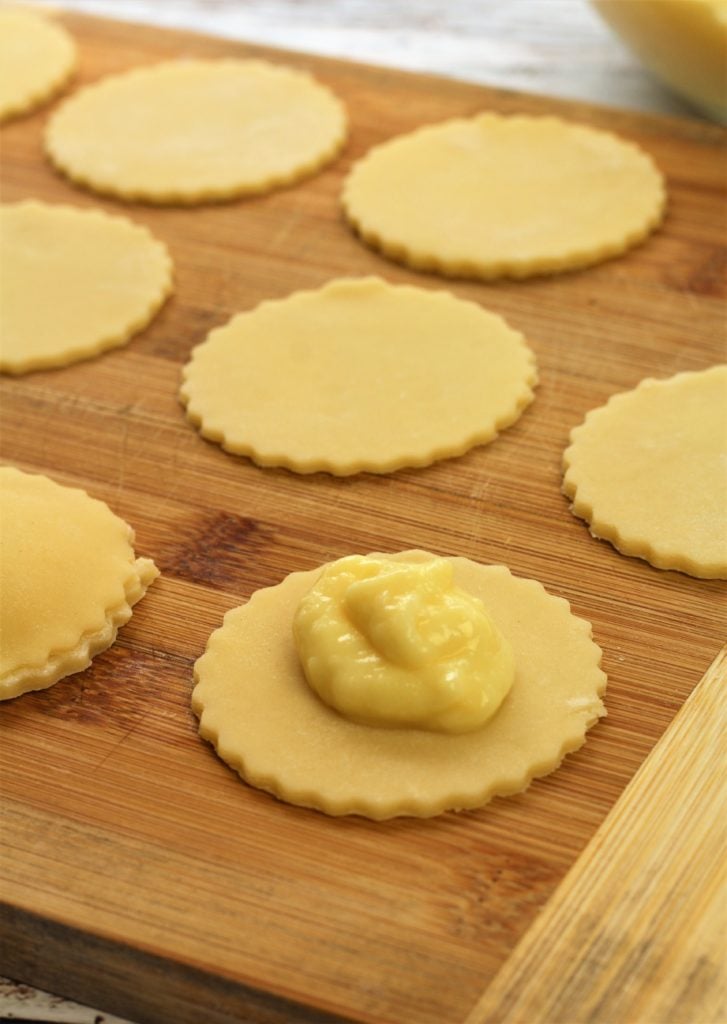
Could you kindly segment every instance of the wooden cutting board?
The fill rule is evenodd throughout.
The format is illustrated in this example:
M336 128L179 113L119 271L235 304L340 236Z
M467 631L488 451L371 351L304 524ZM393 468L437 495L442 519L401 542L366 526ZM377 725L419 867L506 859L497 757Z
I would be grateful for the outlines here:
M2 128L3 200L32 197L128 213L168 243L176 264L176 293L150 328L122 349L73 367L2 381L1 460L88 490L135 526L138 554L153 556L163 573L115 644L86 672L2 706L0 871L2 899L2 972L141 1021L205 1022L319 1020L326 1011L360 1022L462 1022L566 875L715 657L724 631L724 585L657 570L591 538L560 493L560 459L570 431L588 410L646 377L708 367L725 356L724 133L703 123L637 115L259 48L146 27L68 15L62 19L81 45L80 84L141 64L179 56L267 55L311 70L345 100L351 117L351 141L336 163L308 182L263 198L191 210L122 206L79 191L54 173L42 155L46 110ZM286 805L243 784L198 737L189 705L193 663L226 610L288 574L352 552L414 547L507 564L516 574L535 577L592 623L609 679L608 718L593 730L584 748L524 794L469 813L377 824L357 819L338 820ZM187 423L176 397L181 365L210 329L261 300L320 285L334 276L369 274L451 291L499 312L525 333L537 355L541 380L536 400L519 422L492 445L423 470L341 479L260 469L203 441ZM342 221L337 200L345 172L371 145L421 124L486 110L557 113L621 133L649 151L668 178L669 210L663 229L633 252L596 269L525 283L447 282L406 271L361 246Z

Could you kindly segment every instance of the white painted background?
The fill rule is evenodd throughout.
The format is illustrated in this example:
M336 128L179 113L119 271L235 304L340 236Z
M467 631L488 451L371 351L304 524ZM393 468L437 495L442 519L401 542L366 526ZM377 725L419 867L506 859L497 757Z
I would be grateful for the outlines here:
M55 6L92 14L191 29L242 40L456 77L474 82L652 112L698 117L697 113L655 81L611 33L586 0L56 0ZM124 1024L116 1018L0 978L0 1019L57 1022L67 1024Z
M482 83L654 112L694 115L690 108L650 77L600 19L587 0L49 0L53 3L76 11L192 29L254 42L457 77Z

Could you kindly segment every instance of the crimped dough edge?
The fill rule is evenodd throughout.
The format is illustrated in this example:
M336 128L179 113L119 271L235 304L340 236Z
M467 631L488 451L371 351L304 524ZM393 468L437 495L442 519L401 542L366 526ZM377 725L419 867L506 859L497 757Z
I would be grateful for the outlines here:
M684 378L693 377L705 371L683 371L669 378L645 378L635 388L612 395L603 405L588 411L582 423L571 429L568 448L563 453L563 474L562 492L571 502L571 512L587 523L590 533L595 539L606 541L622 554L629 557L638 557L657 569L679 571L696 578L707 579L727 579L727 565L715 564L706 564L679 550L654 543L639 534L626 532L616 524L600 515L593 501L583 495L582 486L578 479L579 466L574 462L578 440L582 432L599 419L606 409L617 407L639 390L672 383Z
M56 74L26 93L4 108L0 108L0 124L4 123L32 112L50 100L64 88L75 74L78 67L78 53L74 39L65 29L48 18L37 16L34 11L22 7L22 9L10 9L16 13L20 10L24 16L43 23L44 27L49 27L62 37L68 51L68 59L66 64L59 67Z
M0 702L33 690L45 689L66 676L83 670L89 665L94 656L109 647L114 642L118 629L130 619L133 606L143 598L148 588L160 574L152 559L134 556L135 533L132 527L112 510L103 500L91 497L84 488L62 484L42 473L28 472L10 464L1 464L0 471L9 471L11 476L26 478L47 491L70 492L75 500L82 499L84 503L100 507L114 522L115 526L123 536L127 554L114 560L120 568L117 580L123 591L123 598L116 604L104 609L105 623L98 628L100 602L96 604L96 610L87 614L91 624L79 623L77 642L66 648L52 649L32 662L19 665L0 676Z
M63 104L48 123L44 141L45 153L54 168L75 184L100 195L131 203L147 203L151 205L192 206L210 203L224 203L232 200L263 195L281 188L289 187L316 174L336 158L345 145L348 137L348 120L345 106L332 90L304 70L257 59L220 58L207 60L187 59L184 64L235 64L257 65L283 71L308 81L327 94L332 102L337 106L341 117L340 131L316 157L301 162L286 173L274 174L255 182L229 186L155 190L145 187L123 186L112 180L104 179L76 168L61 156L55 134L64 111L69 104L81 99L90 90L99 91L118 80L145 76L156 67L163 67L175 62L166 61L153 65L145 65L102 78L81 90Z
M662 223L666 210L666 193L663 178L649 154L633 143L612 132L552 116L508 115L489 112L469 118L453 118L443 122L425 125L376 145L354 164L344 183L341 199L345 218L361 240L386 258L420 272L435 273L445 277L490 281L505 278L520 280L530 277L584 269L621 255L645 240ZM367 226L365 213L359 211L352 196L357 170L364 167L379 151L388 149L400 141L451 125L464 125L485 117L491 119L548 122L561 124L613 138L621 145L634 151L650 163L660 183L660 201L643 222L619 238L594 246L566 251L545 257L514 261L507 259L479 262L443 258L433 252L416 251L404 240L386 236Z
M42 666L23 666L8 674L0 680L0 701L16 697L25 693L48 688L65 677L85 670L96 655L107 649L115 642L118 629L131 619L133 606L143 598L148 588L159 573L152 560L138 557L130 566L129 576L124 582L125 600L116 607L106 611L106 624L100 630L82 633L76 645L69 649L50 652L46 663ZM133 545L133 530L130 541Z
M601 701L608 680L601 668L602 651L593 641L591 623L572 614L569 602L548 592L538 581L514 576L505 565L480 566L506 575L542 599L557 603L583 638L589 640L592 654L590 669L598 680L594 687L590 715L578 722L569 722L571 730L564 729L562 738L550 757L544 757L525 767L521 766L479 787L454 790L437 800L413 799L401 795L379 800L360 795L346 802L338 801L313 786L282 782L273 766L253 764L226 734L227 716L223 707L217 714L205 706L203 671L206 656L216 645L231 622L260 600L275 599L291 578L309 576L312 584L321 569L291 574L279 584L254 593L245 605L230 610L225 614L222 626L210 635L205 653L195 663L191 707L199 722L199 735L212 745L219 757L247 783L274 796L284 802L323 812L331 816L357 815L381 822L399 816L429 818L449 810L460 811L480 808L497 796L504 797L523 792L533 780L556 771L566 755L579 749L585 743L587 731L607 712ZM432 557L430 553L417 549L383 557L424 559ZM449 561L473 563L469 559L454 557ZM289 636L280 642L293 643ZM372 727L361 725L355 727L364 730Z
M258 446L229 443L222 425L215 424L213 417L207 416L196 406L188 385L189 374L198 351L236 321L250 316L263 307L275 306L306 295L333 293L342 285L370 283L421 294L424 290L412 284L392 284L375 275L358 278L336 278L315 289L300 289L282 298L263 300L252 309L239 313L222 325L212 330L202 342L193 349L190 358L183 368L179 397L189 421L205 439L217 444L231 454L248 458L261 468L283 468L301 475L323 472L342 477L366 472L381 476L407 468L423 468L445 459L461 457L473 448L493 442L502 431L515 423L535 398L534 390L538 383L536 357L522 333L510 325L503 317L489 309L484 310L488 315L501 321L513 335L513 342L524 352L528 366L528 374L517 394L513 394L513 405L509 411L493 418L487 426L470 434L457 445L443 445L429 449L426 454L404 451L388 460L351 459L344 461L312 457L304 459L290 457L284 450L264 449ZM455 296L443 289L424 292L428 296L448 296L463 304L483 308L473 301Z
M125 325L103 336L94 344L67 348L61 353L10 361L0 356L0 372L12 376L19 376L35 371L59 368L92 358L112 349L122 347L150 324L174 290L173 263L168 247L145 226L121 214L110 214L99 208L84 208L62 203L56 204L33 199L27 199L15 203L1 204L8 207L38 209L57 211L74 216L79 215L102 222L117 222L132 228L154 248L161 258L162 274L157 294L149 298L148 307L129 319Z

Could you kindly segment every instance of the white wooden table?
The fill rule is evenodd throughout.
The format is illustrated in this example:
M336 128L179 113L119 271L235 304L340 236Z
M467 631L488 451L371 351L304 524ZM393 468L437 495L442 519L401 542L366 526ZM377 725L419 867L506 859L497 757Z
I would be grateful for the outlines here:
M605 26L587 0L47 0L57 6L88 13L190 29L263 44L456 77L480 83L646 111L697 116L693 109L658 84Z
M701 115L654 80L610 32L585 0L61 0L54 4L79 12L195 30L252 42L455 77L479 83L645 111L696 117ZM125 1024L114 1016L0 978L0 1019L70 1024Z

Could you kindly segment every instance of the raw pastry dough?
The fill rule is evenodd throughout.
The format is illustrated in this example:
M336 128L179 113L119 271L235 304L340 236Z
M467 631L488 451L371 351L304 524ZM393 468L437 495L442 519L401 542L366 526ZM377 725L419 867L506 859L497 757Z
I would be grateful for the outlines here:
M171 261L166 247L142 227L120 217L112 217L99 210L86 210L27 201L0 207L0 306L3 312L0 327L0 371L15 374L72 363L125 343L130 337L147 325L172 289Z
M0 9L0 121L28 112L41 104L62 88L75 70L76 62L76 49L73 40L63 28L29 11L16 9Z
M181 396L189 417L203 435L235 453L247 455L261 465L283 466L302 473L324 470L341 476L367 470L384 473L406 466L423 466L492 440L499 430L513 423L532 399L536 375L533 355L521 335L510 328L501 317L450 294L388 284L377 278L333 280L318 291L296 293L286 299L266 302L212 332L185 368Z
M109 77L79 92L63 104L47 127L46 148L53 163L76 183L127 200L143 200L158 203L197 203L268 191L309 176L334 157L346 138L346 118L343 106L333 94L306 73L260 61L228 60L209 61L191 60L169 62Z
M215 745L218 755L252 784L290 802L313 807L335 815L355 813L379 820L398 815L430 816L446 810L478 807L497 795L509 795L524 790L532 779L554 770L566 754L582 746L586 731L605 713L601 700L607 679L599 667L601 652L591 638L591 625L571 614L567 601L549 595L538 582L513 577L505 566L484 566L463 558L453 558L456 584L480 598L515 652L516 676L512 688L496 715L479 731L456 735L413 729L378 728L349 721L322 702L306 682L293 643L292 622L299 601L315 582L320 570L291 574L278 586L256 592L248 603L227 613L222 627L212 634L205 653L196 663L192 708L200 719L200 735ZM405 552L398 556L405 560L433 558L427 552Z
M353 167L344 187L343 204L346 216L365 241L393 259L421 270L486 279L508 276L517 278L587 266L618 254L643 239L661 220L665 199L663 180L649 157L635 146L609 133L550 117L506 116L490 113L426 127L377 146Z
M83 491L62 486L43 476L27 474L9 466L0 470L0 700L49 686L63 677L86 668L94 656L114 643L118 628L130 619L133 607L159 573L151 560L133 557L133 531L102 502L91 498Z
M584 423L571 432L571 444L564 454L564 493L573 499L572 512L589 522L592 535L608 540L623 554L639 556L660 569L675 569L702 578L727 578L727 364L699 372L684 372L665 380L644 380L636 389L613 396L606 405L588 413Z

